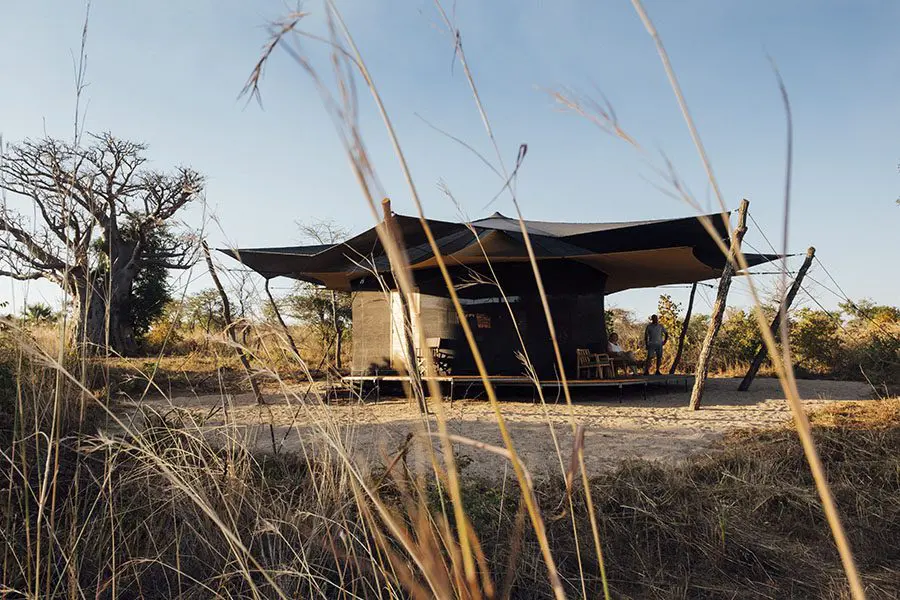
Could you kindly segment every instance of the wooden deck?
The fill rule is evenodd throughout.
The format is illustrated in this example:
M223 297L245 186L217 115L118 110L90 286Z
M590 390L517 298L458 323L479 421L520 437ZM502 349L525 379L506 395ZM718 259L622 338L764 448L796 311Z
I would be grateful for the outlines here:
M676 375L655 375L600 379L571 379L567 381L568 388L577 389L598 389L609 388L618 389L620 394L627 388L638 388L646 397L646 391L650 386L681 389L688 392L694 381L694 375L678 374ZM382 384L408 384L412 379L407 375L361 375L343 377L342 381L352 387L357 388L362 392L366 386L371 386L376 394L376 399L380 397ZM449 397L453 399L455 389L479 389L485 387L481 377L476 375L441 375L432 377L422 377L423 382L434 381L449 387ZM524 376L492 375L487 378L494 388L536 388L535 381ZM560 389L563 383L557 379L544 379L537 382L542 389Z

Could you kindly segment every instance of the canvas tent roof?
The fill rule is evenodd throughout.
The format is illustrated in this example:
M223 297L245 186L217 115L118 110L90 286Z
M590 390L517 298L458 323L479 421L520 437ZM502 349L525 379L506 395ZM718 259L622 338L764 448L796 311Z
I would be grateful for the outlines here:
M726 261L697 216L685 218L647 221L600 223L572 223L524 221L548 292L615 292L627 289L706 280L720 275ZM474 297L497 295L496 285L485 283L486 279L499 281L507 295L534 289L534 280L519 220L496 214L467 224L427 220L460 295ZM223 250L265 277L286 276L340 290L377 290L382 288L375 273L391 286L390 266L376 230L372 228L342 243L327 245ZM437 267L437 261L417 217L394 215L396 229L402 237L417 286L424 292L446 295L446 289ZM727 231L720 215L708 215L720 239L728 243ZM774 260L776 255L748 254L747 259L750 266Z

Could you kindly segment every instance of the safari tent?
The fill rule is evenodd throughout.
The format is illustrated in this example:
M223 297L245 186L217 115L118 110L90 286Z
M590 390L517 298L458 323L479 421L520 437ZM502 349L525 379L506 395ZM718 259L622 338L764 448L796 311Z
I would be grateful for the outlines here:
M606 347L605 296L625 290L700 281L719 277L726 262L721 251L698 217L630 222L580 223L525 221L549 303L565 365L575 365L576 348L602 349ZM437 247L444 259L491 375L522 374L521 354L522 342L539 377L554 377L557 371L550 336L519 220L498 213L470 223L427 220ZM402 325L403 305L376 227L342 242L324 245L222 250L266 278L283 276L313 283L329 289L353 292L352 313L353 324L352 369L356 374L385 373L400 366L407 338ZM419 217L393 214L391 232L401 240L410 264L416 291L407 301L421 316L422 331L411 335L417 347L423 339L427 344L453 348L452 374L465 375L475 372L472 357L462 337L460 323ZM728 231L720 215L708 215L718 237L728 246ZM773 255L747 254L749 266L773 260ZM415 347L418 354L430 349Z

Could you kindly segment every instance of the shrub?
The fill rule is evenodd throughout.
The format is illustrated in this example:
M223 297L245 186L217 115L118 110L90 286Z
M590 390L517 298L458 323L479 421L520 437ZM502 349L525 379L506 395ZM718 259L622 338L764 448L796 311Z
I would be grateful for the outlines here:
M813 374L826 375L833 372L842 354L842 345L839 333L839 325L836 316L821 310L813 310L804 308L797 311L791 327L790 336L795 365L799 371Z

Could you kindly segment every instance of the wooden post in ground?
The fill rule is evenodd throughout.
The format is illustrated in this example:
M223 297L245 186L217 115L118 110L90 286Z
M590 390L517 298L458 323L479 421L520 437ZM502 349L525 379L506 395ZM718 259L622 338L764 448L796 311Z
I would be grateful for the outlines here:
M682 356L685 339L688 331L693 305L698 284L696 281L692 287L690 292L689 301L678 341L676 353L669 371L670 375L674 374L680 362Z
M778 338L778 333L782 321L801 286L803 280L812 263L815 253L815 247L810 247L807 251L806 257L797 274L797 275L787 293L783 299L778 312L773 319L770 328L772 335ZM738 391L747 391L758 371L767 353L765 345L761 344L746 374L738 387Z
M202 246L209 272L222 301L226 330L232 342L232 344L248 378L253 392L258 404L263 405L265 402L260 390L257 382L253 379L251 366L242 346L238 342L231 317L230 303L218 276L212 261L208 245L204 239Z
M427 412L427 408L424 403L424 394L420 379L420 375L412 329L412 317L409 303L410 299L400 287L398 279L395 275L395 285L401 305L402 319L402 332L405 352L407 357L407 370L413 389L412 394L418 398L419 407L423 412ZM401 232L397 230L396 223L393 218L390 199L385 197L382 201L383 222L386 235L396 243L400 250L404 253L404 247Z
M400 300L402 317L402 333L404 341L404 347L408 361L407 370L411 376L418 371L416 360L415 347L411 329L412 325L409 299L401 288L397 276L394 282ZM402 237L396 227L396 223L393 219L390 199L385 197L382 201L383 221L386 235L403 250Z
M730 288L732 278L736 270L736 257L740 251L742 240L747 231L746 220L749 201L743 199L738 212L738 224L733 233L729 251L721 277L708 329L699 356L695 374L695 379L690 402L690 409L699 410L708 372L710 360L716 335L720 329L726 306L728 292Z
M296 357L302 362L302 358L294 339L287 326L285 321L282 316L276 301L270 290L269 283L269 278L265 278L265 290L274 313L287 339L291 349Z

